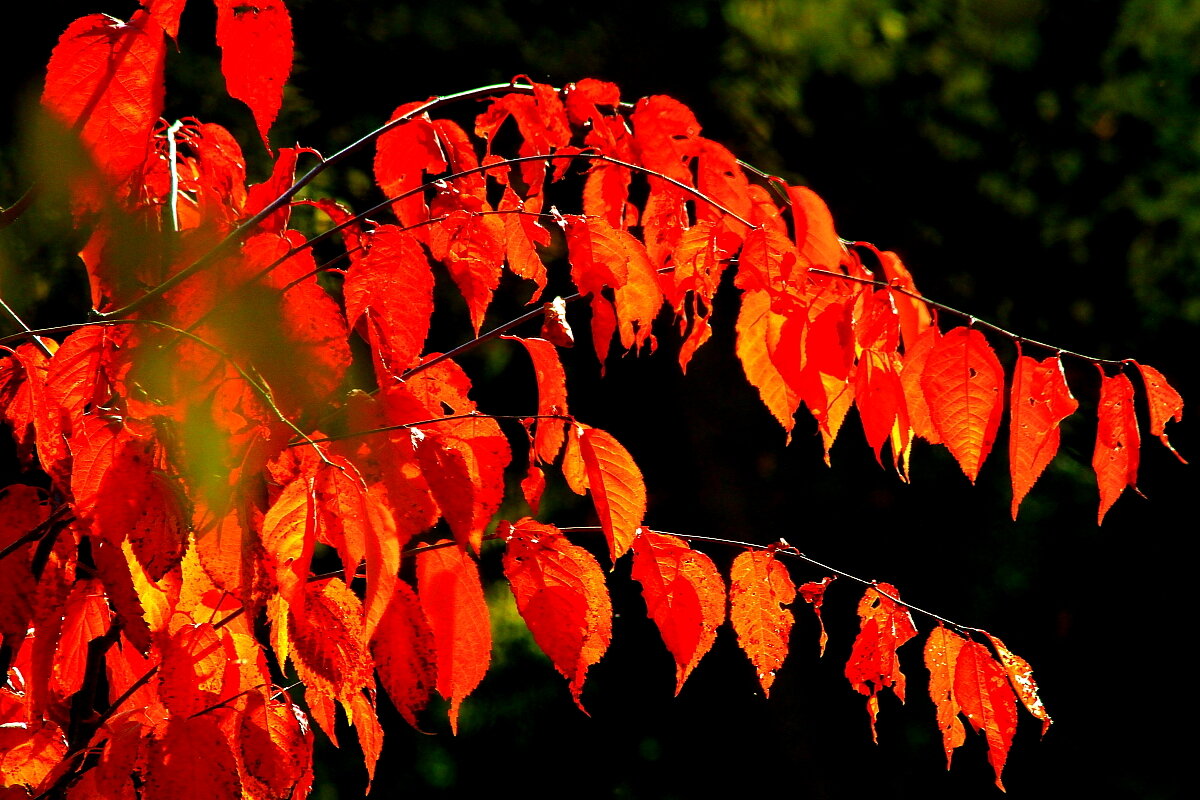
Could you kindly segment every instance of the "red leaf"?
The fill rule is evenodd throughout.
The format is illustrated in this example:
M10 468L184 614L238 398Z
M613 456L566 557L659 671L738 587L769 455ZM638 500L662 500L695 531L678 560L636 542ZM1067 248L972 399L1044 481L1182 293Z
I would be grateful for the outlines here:
M610 434L600 429L590 428L581 431L576 425L572 430L579 441L580 453L586 470L588 485L599 520L609 545L610 557L614 563L630 548L646 512L647 494L641 473L629 452Z
M829 576L818 582L806 582L798 588L799 593L807 603L811 605L819 623L820 629L819 647L821 656L823 657L828 639L821 612L825 592L829 585L835 580L837 576Z
M429 214L424 193L416 191L425 182L425 173L439 173L446 169L447 161L433 125L425 113L401 123L378 138L374 164L375 180L388 198L412 193L391 206L404 227L415 226L428 220ZM421 106L425 102L414 102L399 106L393 113L389 121L395 120ZM416 235L423 238L425 234L418 227Z
M291 18L282 0L254 0L253 4L241 0L215 0L217 8L217 42L222 51L222 70L230 96L242 101L250 107L264 144L269 149L268 132L275 120L282 103L284 87L292 67L293 49Z
M538 415L568 415L568 411L564 371L556 349L553 344L543 339L503 336L503 338L519 341L526 349L533 363L538 391ZM535 421L534 453L542 463L550 464L556 459L565 440L565 420L540 418Z
M0 559L0 643L10 646L14 652L25 637L32 616L35 599L36 581L30 562L35 544L31 541ZM43 490L18 484L5 487L0 491L0 551L13 545L17 540L37 527L48 516L49 508Z
M363 317L373 322L365 328L368 340L390 370L397 374L404 371L421 352L428 333L433 307L433 276L424 250L411 234L394 226L381 226L371 235L368 255L355 261L348 270L344 286L347 319L352 328Z
M393 705L414 728L419 729L416 714L426 706L437 680L436 652L433 634L416 594L406 582L397 581L391 598L370 642L370 648L380 680Z
M768 697L777 672L788 655L790 634L794 619L792 613L784 607L791 604L796 598L796 589L785 566L777 561L773 550L745 550L734 559L730 575L730 620L737 635L739 644L755 668L764 693Z
M337 577L306 584L304 607L300 610L294 610L289 619L288 632L292 646L292 660L310 693L338 698L345 707L364 689L374 689L373 665L370 657L362 623L362 605L358 597ZM332 731L322 723L327 733Z
M445 216L430 226L429 240L432 256L445 264L467 304L473 328L478 335L494 291L499 284L505 253L506 235L503 221L496 215L434 207L435 216Z
M1155 368L1143 365L1134 361L1140 371L1146 388L1150 417L1150 428L1151 434L1159 437L1162 442L1183 463L1188 463L1170 443L1165 432L1165 424L1171 420L1182 421L1183 400L1180 394L1168 383L1163 375Z
M934 427L973 484L994 442L1002 415L1004 378L1003 369L982 333L970 328L961 327L948 331L931 349L921 379L921 383Z
M146 11L139 11L126 23L100 13L76 19L61 36L48 64L46 85L41 98L42 105L66 125L78 131L82 141L103 173L117 186L139 175L151 151L151 136L163 109L163 66L166 46L162 29Z
M1098 524L1102 523L1104 516L1127 486L1135 487L1139 458L1140 439L1134 406L1134 394L1132 384L1123 373L1109 378L1101 370L1102 383L1098 409L1097 437L1092 462L1097 478L1100 496Z
M607 650L612 637L612 609L603 574L595 558L583 548L573 544L554 526L541 524L527 517L513 525L502 521L499 531L506 544L503 562L505 572L520 612L535 640L557 669L570 683L570 690L577 706L586 713L581 700L581 692L588 668L599 661Z
M1015 698L1004 669L991 655L983 645L974 641L965 641L962 646L955 666L954 699L975 730L984 732L989 748L989 761L995 770L997 786L1004 791L1001 776L1017 725Z
M788 186L787 191L794 222L796 245L804 262L812 266L828 270L838 270L844 250L835 231L832 216L824 201L809 188Z
M1012 516L1015 521L1020 503L1056 454L1059 446L1060 436L1059 424L1078 408L1078 403L1070 392L1058 357L1050 357L1041 362L1020 354L1013 373L1010 407L1010 462L1013 489Z
M251 797L303 797L313 780L312 769L313 736L302 711L284 696L282 700L268 699L265 693L255 691L249 694L246 710L241 717L237 733L235 754L238 758L244 786Z
M279 588L279 594L289 605L294 613L299 613L306 598L305 589L309 575L311 561L316 541L316 505L314 481L312 477L301 477L288 484L268 510L262 522L262 540Z
M717 628L724 622L726 599L725 585L711 558L690 548L683 539L641 529L632 546L634 554L632 577L641 584L648 615L654 621L676 664L676 696L683 684L715 641Z
M475 563L461 546L443 546L437 549L421 551L417 556L418 594L433 633L437 654L437 689L442 696L450 701L449 716L452 731L457 732L458 716L462 702L478 685L489 667L491 646L490 617ZM448 541L443 540L437 544L448 545Z
M930 673L930 695L937 708L937 722L942 735L948 770L954 750L965 742L965 730L959 717L960 708L954 697L955 669L960 651L967 640L945 627L939 622L938 626L930 632L924 651L925 664Z
M152 17L163 29L165 33L174 39L178 37L179 18L187 0L139 0L143 7L147 8Z
M873 588L868 588L858 606L861 627L845 670L846 676L856 691L868 697L867 708L870 717L873 739L879 742L875 724L879 710L878 691L890 686L902 703L905 698L905 677L900 667L896 650L917 635L909 609L891 598L899 599L899 592L888 583L879 583Z
M1047 732L1052 722L1038 694L1038 688L1032 674L1032 669L1026 660L1011 652L998 637L984 631L996 650L1005 669L1013 689L1024 706L1034 717L1042 721L1042 736Z
M147 797L171 798L175 800L215 800L242 797L242 786L235 759L216 716L208 714L190 717L174 717L160 724L148 746L145 757L143 794Z

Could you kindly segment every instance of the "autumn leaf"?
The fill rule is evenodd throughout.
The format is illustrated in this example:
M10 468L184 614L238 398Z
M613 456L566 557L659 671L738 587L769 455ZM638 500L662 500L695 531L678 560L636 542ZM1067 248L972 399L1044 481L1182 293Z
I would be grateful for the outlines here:
M835 580L837 576L828 576L817 582L807 582L798 587L798 591L801 597L812 607L820 627L819 648L820 657L824 655L828 638L821 613L826 589Z
M1036 718L1042 721L1042 736L1046 734L1052 722L1038 694L1038 688L1032 674L1032 669L1026 660L1011 652L999 638L984 631L999 656L1000 660L1006 671L1013 689L1024 707Z
M580 432L579 426L573 426L572 431L578 442L580 456L586 471L588 486L602 528L608 541L611 560L615 563L631 546L645 514L647 498L645 484L639 469L629 453L611 434L596 428L589 428Z
M284 86L291 71L293 58L292 26L290 16L283 0L257 0L252 4L237 0L215 0L217 7L217 42L222 51L222 70L230 96L242 101L251 108L257 128L265 146L269 149L268 132L275 120L282 104Z
M514 524L502 521L498 532L505 542L504 571L514 595L518 609L535 640L557 669L570 683L570 690L577 706L586 713L581 700L582 687L589 667L599 661L607 650L612 637L612 609L602 570L594 557L585 549L571 543L555 526L538 523L527 516Z
M934 428L973 484L994 442L1002 415L1004 378L1003 369L984 336L975 329L960 327L948 332L931 348L921 378L921 384Z
M715 641L717 628L724 622L726 598L724 581L709 557L689 547L685 541L676 537L640 529L632 545L634 556L631 576L641 584L648 615L654 621L676 664L676 696L683 684Z
M450 702L449 717L452 730L457 733L459 711L463 700L478 686L489 666L491 646L490 618L476 566L462 546L447 546L449 542L443 540L437 543L444 546L422 551L417 556L418 593L433 635L437 657L437 691Z
M1013 375L1010 408L1010 463L1013 489L1012 516L1015 521L1020 503L1058 451L1060 437L1059 424L1077 409L1078 403L1069 391L1059 358L1052 357L1040 362L1019 354Z
M968 639L962 644L955 666L954 699L975 730L984 733L988 744L988 758L995 772L997 786L1004 791L1001 776L1014 735L1017 721L1016 716L1015 698L1004 669L991 655L984 646Z
M735 558L730 573L730 619L738 638L738 643L754 666L765 696L769 696L769 692L778 671L788 654L790 633L794 619L792 612L785 608L795 600L796 589L787 570L776 558L774 549L744 551Z
M394 585L393 593L381 619L370 640L370 649L380 680L391 702L411 726L420 731L416 714L426 706L437 681L437 658L433 633L416 594L407 583L397 580Z
M917 635L908 607L898 602L899 594L891 584L879 583L867 589L859 603L858 612L861 627L845 670L846 676L856 691L868 697L867 704L873 739L878 742L876 720L879 712L878 693L885 688L892 688L899 700L904 703L906 680L900 667L897 649Z
M1135 362L1141 374L1146 388L1150 417L1150 430L1152 435L1158 436L1164 445L1183 463L1188 463L1170 443L1165 432L1165 426L1168 421L1181 421L1182 417L1183 401L1181 395L1171 386L1157 369Z
M164 105L163 68L165 52L164 32L149 13L138 10L127 23L102 14L94 14L75 20L59 39L47 68L47 79L40 103L65 125L77 131L97 165L115 186L137 178L151 152L151 135Z
M925 664L930 673L929 693L937 709L937 722L942 734L944 748L949 770L954 750L965 742L965 730L959 717L960 709L954 697L955 674L959 653L967 640L940 623L931 631L925 645L924 654Z
M566 437L565 431L566 421L547 417L551 415L568 415L568 410L564 371L555 346L544 339L505 336L501 338L516 340L523 345L533 362L538 392L538 419L534 420L535 432L533 450L538 460L547 464L553 463L561 450Z
M1133 385L1123 373L1112 377L1106 376L1101 368L1101 392L1098 407L1098 425L1092 465L1097 477L1100 496L1098 524L1102 523L1105 515L1127 486L1136 487L1137 472L1139 460L1140 437L1134 407Z

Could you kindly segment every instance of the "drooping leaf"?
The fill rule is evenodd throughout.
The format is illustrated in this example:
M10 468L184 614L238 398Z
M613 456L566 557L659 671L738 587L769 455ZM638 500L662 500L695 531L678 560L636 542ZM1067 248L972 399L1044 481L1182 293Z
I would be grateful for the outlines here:
M512 337L504 336L520 342L528 352L534 367L538 392L538 415L567 415L568 411L564 371L555 346L545 339ZM565 440L565 421L541 417L535 421L534 451L538 460L547 464L554 462Z
M370 640L370 649L380 680L392 703L410 725L419 730L417 715L426 706L437 681L437 658L433 634L416 594L408 584L398 580L394 586L394 591L382 618Z
M715 641L717 628L724 622L726 601L725 584L711 559L688 546L685 541L676 537L641 529L634 540L632 576L641 584L648 615L654 621L676 664L676 696L683 684Z
M940 624L930 632L924 651L925 664L930 673L929 693L937 709L937 722L942 735L948 770L950 768L953 751L965 742L965 730L959 717L960 709L954 695L955 671L960 650L967 640Z
M1001 776L1014 735L1017 722L1015 697L1004 669L991 655L983 645L974 641L967 641L962 644L955 666L954 699L975 730L985 734L989 751L988 758L995 772L997 786L1004 791Z
M405 228L419 225L429 219L429 212L425 196L416 190L424 183L426 173L440 173L447 168L446 155L439 142L436 131L426 113L411 117L379 137L374 162L375 181L389 198L407 195L392 205L395 214ZM392 114L389 121L394 121L422 106L423 101L400 105ZM420 238L427 236L423 228L414 228L414 235ZM402 270L409 269L408 265L398 264L393 269Z
M215 0L217 8L217 42L222 51L222 70L230 96L242 101L251 108L257 128L265 146L270 149L268 133L277 116L282 103L284 87L291 71L293 59L292 25L290 16L283 0L254 0L253 4L239 0Z
M1150 417L1150 430L1152 435L1158 436L1163 443L1183 463L1188 463L1170 443L1165 432L1165 424L1171 420L1182 421L1183 400L1180 394L1168 383L1163 375L1155 368L1133 362L1138 368L1141 374L1146 388Z
M819 649L820 656L824 655L828 637L823 621L822 610L825 592L829 585L835 580L837 576L828 576L817 582L807 582L798 587L799 595L812 607L820 626Z
M1038 694L1038 686L1032 675L1032 668L1025 659L1011 652L999 638L985 631L984 633L992 643L1007 674L1012 687L1023 706L1036 718L1042 721L1042 736L1048 731L1052 721Z
M242 785L235 758L215 716L210 714L188 717L174 717L160 724L148 746L145 758L143 795L147 797L172 798L176 800L210 800L241 797Z
M645 484L640 471L629 452L610 434L600 429L589 428L579 433L579 425L571 429L578 438L581 457L586 470L588 485L597 514L609 545L610 557L614 563L630 548L646 512L647 497Z
M1012 516L1015 521L1020 503L1058 451L1060 437L1059 424L1077 409L1078 403L1069 391L1059 358L1051 357L1041 362L1020 354L1013 373L1010 407L1010 463L1013 489Z
M138 178L151 151L151 135L164 106L163 71L165 48L164 31L147 11L137 11L127 23L102 14L94 14L75 20L61 36L47 67L47 78L41 101L44 108L77 132L103 174L116 186Z
M995 440L1003 410L1004 373L999 361L984 336L976 329L961 327L948 332L940 338L929 353L921 379L921 384L934 427L973 484Z
M778 342L784 319L771 310L770 295L765 291L752 291L744 294L736 327L737 331L736 352L748 380L758 391L763 403L790 436L795 423L794 414L799 407L800 397L793 388L789 386L772 360L770 353Z
M304 713L284 695L281 700L272 698L266 693L257 691L249 693L246 711L242 716L237 733L235 754L238 758L244 787L250 795L266 797L303 796L313 780L312 769L313 737Z
M554 526L541 524L527 517L514 524L502 522L498 531L505 541L504 570L520 612L535 640L557 669L570 683L570 690L577 706L586 713L581 700L582 687L589 667L599 661L607 650L612 637L612 609L602 570L596 560L587 550L572 543Z
M900 668L897 649L915 636L917 632L907 607L897 602L899 594L891 584L879 583L867 589L859 603L858 612L861 627L845 670L846 676L856 691L868 697L867 706L874 740L878 742L876 722L879 711L878 693L885 688L891 688L902 703L905 698L905 677Z
M418 594L433 634L437 656L437 689L442 696L450 701L449 716L452 731L457 732L459 711L463 700L478 686L489 666L491 646L490 618L476 565L463 547L451 545L423 551L417 555ZM449 545L444 539L437 544Z
M788 655L790 633L795 618L787 608L796 598L796 588L786 568L777 560L773 549L761 550L748 550L735 557L730 574L730 620L738 637L738 643L754 666L765 696L769 696L769 692L779 669Z
M1096 441L1092 464L1097 477L1100 496L1098 524L1102 523L1105 515L1127 486L1136 487L1140 445L1140 437L1134 407L1134 394L1132 384L1123 373L1112 377L1106 376L1101 368L1101 391L1098 407L1098 420Z

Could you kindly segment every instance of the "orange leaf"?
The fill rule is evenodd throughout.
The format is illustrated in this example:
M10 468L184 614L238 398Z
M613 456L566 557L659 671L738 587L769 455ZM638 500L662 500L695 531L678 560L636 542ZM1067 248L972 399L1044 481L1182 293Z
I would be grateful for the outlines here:
M451 545L423 551L417 555L417 571L418 593L433 635L437 653L437 690L450 701L449 716L452 731L457 732L458 716L462 701L478 686L488 668L491 648L490 618L476 564L463 547ZM446 539L437 544L449 545Z
M1153 435L1158 436L1163 443L1182 463L1188 463L1169 442L1165 430L1166 423L1172 420L1180 422L1182 418L1183 400L1180 394L1168 383L1163 375L1155 368L1143 365L1134 361L1140 371L1146 388L1150 417L1150 430Z
M611 559L614 563L629 549L646 512L647 497L645 485L641 473L629 452L610 434L600 429L592 428L580 431L580 425L572 429L579 438L580 454L587 473L588 486L601 525L608 541Z
M1010 463L1013 489L1012 516L1015 521L1020 503L1058 451L1060 438L1059 424L1078 408L1078 403L1069 391L1059 358L1051 356L1040 363L1029 357L1020 354L1013 374L1010 407Z
M1003 369L984 336L975 329L960 327L947 332L932 348L922 375L921 383L934 427L973 484L994 442L1002 415L1004 378Z
M310 693L337 698L347 705L353 695L367 688L374 689L372 665L362 624L362 603L343 581L335 577L305 585L306 599L302 611L294 610L289 619L288 632L292 646L292 660ZM332 730L322 724L328 734Z
M642 529L634 539L632 577L640 582L648 616L653 619L676 664L676 696L692 671L711 648L716 636L716 630L725 620L726 593L724 582L710 558L704 554L693 550L683 539Z
M799 406L800 397L785 381L783 375L771 359L771 354L778 342L784 318L772 311L769 294L765 291L744 292L736 327L737 335L736 352L748 380L758 391L763 403L790 436L795 423L794 415Z
M174 717L160 724L148 746L145 757L143 795L147 797L171 798L175 800L231 800L242 796L242 785L233 753L215 715L206 714L192 717Z
M588 668L600 660L611 642L612 628L611 604L600 566L589 552L566 539L556 527L538 523L527 516L514 524L501 522L499 532L507 544L502 563L519 611L535 640L561 674L569 680L571 693L577 706L586 713L581 700L581 692Z
M984 631L996 650L1005 669L1012 687L1022 704L1032 715L1043 722L1042 735L1047 732L1052 722L1038 694L1038 688L1032 674L1032 669L1026 660L1011 652L998 637Z
M824 594L829 585L835 580L837 576L828 576L817 582L806 582L798 588L799 593L807 603L811 605L817 618L821 631L819 641L820 656L823 657L828 639L821 612L824 599Z
M1133 385L1123 373L1113 377L1105 376L1101 367L1102 384L1098 408L1097 436L1092 462L1097 478L1100 496L1098 524L1102 523L1104 516L1127 486L1135 487L1139 458L1140 439L1134 406Z
M777 561L773 549L761 550L748 550L738 555L731 566L730 581L730 619L738 638L738 642L754 666L765 696L769 696L770 688L788 653L790 634L794 619L792 613L784 607L795 601L796 589L786 567Z
M923 438L932 444L939 444L941 440L931 419L929 409L921 383L921 379L928 357L941 338L941 333L937 327L931 325L912 345L906 343L900 374L900 378L910 423L914 435Z
M942 735L948 770L954 750L965 742L965 730L959 717L960 708L954 698L955 668L960 650L967 640L945 627L939 622L938 626L930 632L924 651L925 664L930 673L930 695L937 708L937 722Z
M264 144L269 150L268 131L275 120L282 103L284 88L292 67L293 49L291 18L282 0L255 0L252 5L240 0L217 0L217 42L222 51L222 70L230 96L242 101L250 107Z
M1017 725L1015 697L1004 669L991 655L983 645L974 641L965 641L961 648L955 665L954 698L974 729L984 732L989 747L989 761L995 770L997 786L1004 791L1001 776Z
M917 635L909 609L897 602L900 593L888 583L879 583L867 590L857 606L861 626L844 673L855 690L868 697L867 705L874 741L879 742L875 723L879 711L878 692L890 686L902 703L905 698L905 677L900 668L897 649Z
M304 714L284 696L282 700L268 699L266 692L253 691L249 695L245 712L241 717L237 733L235 754L238 758L245 787L251 797L303 797L312 781L312 763L313 737Z
M844 249L835 231L832 215L823 199L809 188L788 186L787 191L795 227L796 244L804 261L815 267L831 270L839 269Z

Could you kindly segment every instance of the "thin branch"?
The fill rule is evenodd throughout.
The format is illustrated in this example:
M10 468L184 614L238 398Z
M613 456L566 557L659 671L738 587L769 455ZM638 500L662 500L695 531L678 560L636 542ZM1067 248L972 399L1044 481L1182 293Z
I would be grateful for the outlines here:
M53 354L49 349L47 345L36 336L33 331L13 309L0 296L0 308L23 330L24 334L31 336L33 343L42 353L47 358L52 358Z
M1012 340L1051 350L1061 355L1071 356L1085 361L1122 366L1127 363L1129 359L1110 359L1093 356L1066 349L1022 336L968 313L943 303L928 298L918 293L904 289L887 281L857 277L834 271L817 268L808 268L806 273L831 277L861 284L884 288L920 301L942 310L962 317L968 320L972 326L980 326L1000 334Z
M574 417L567 415L553 414L502 415L473 412L392 425L319 438L309 439L310 443L321 443L342 440L397 430L408 429L440 423L468 419L516 420L539 419L555 419L573 423ZM287 443L289 448L308 443L295 441Z
M961 630L983 633L983 629L964 625L932 612L880 590L877 581L862 578L823 563L805 554L783 541L766 545L716 537L669 532L645 528L650 532L673 536L689 541L697 541L750 550L765 550L774 549L777 553L799 559L820 568L873 589L883 596L911 610ZM571 526L558 529L565 532L604 532L600 526Z

